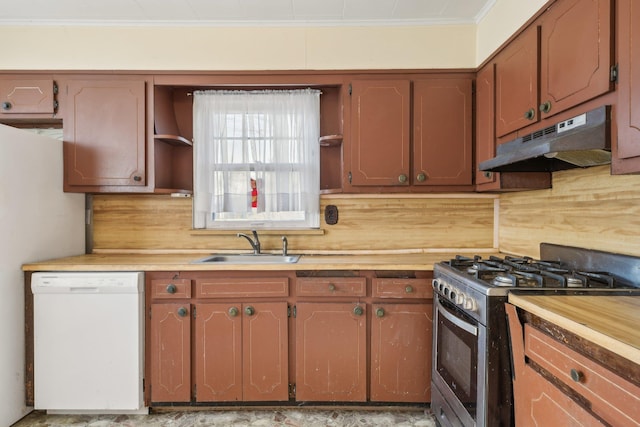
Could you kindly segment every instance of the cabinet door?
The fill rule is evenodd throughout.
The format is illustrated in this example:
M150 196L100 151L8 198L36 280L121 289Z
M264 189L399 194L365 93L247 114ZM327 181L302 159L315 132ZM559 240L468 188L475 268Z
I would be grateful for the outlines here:
M151 365L151 402L189 402L191 398L191 323L190 308L189 304L178 303L158 304L153 303L151 307L150 329L151 333L150 361Z
M1 105L0 114L23 114L44 113L53 114L55 110L54 101L54 83L51 78L45 79L26 79L0 78L0 101Z
M230 401L288 401L288 341L287 306L286 302L269 303L205 303L196 305L195 340L196 364L195 368L196 388L196 402Z
M367 384L366 386L366 316L364 304L342 303L326 302L328 303L299 303L296 308L296 401L351 401L362 402L366 401Z
M612 64L612 0L567 0L560 2L556 2L543 16L541 35L540 109L542 118L558 113L607 92L613 88L610 76L610 71Z
M475 181L477 185L482 185L486 187L496 182L496 173L483 171L479 170L477 165L484 161L488 160L495 157L495 148L496 144L495 135L495 95L494 93L495 83L494 79L495 75L494 63L489 63L478 72L476 79L476 172Z
M73 191L73 186L145 186L145 122L145 82L141 80L72 80L63 85L67 102L64 127L65 187L66 191Z
M619 71L619 85L617 111L618 135L617 148L614 152L617 159L625 159L640 156L640 65L637 60L640 56L640 8L636 0L619 0L618 5L618 31ZM635 170L629 170L628 172L640 172L640 167Z
M415 81L413 93L413 169L412 184L429 186L446 185L472 185L472 80L467 78L453 79L434 79Z
M200 402L231 401L242 401L242 306L237 303L204 303L196 305L195 332L195 367L196 401Z
M432 304L374 304L373 308L371 330L371 400L393 402L430 402L432 343Z
M410 84L410 80L364 80L352 82L351 109L352 120L351 129L351 184L355 186L393 186L409 184L410 158Z
M288 319L286 302L257 302L243 305L243 336L242 340L243 348L243 401L287 401L289 397L288 380Z
M495 116L496 136L500 137L538 121L539 117L538 106L539 106L538 91L539 27L535 26L528 29L506 47L498 56L496 60L496 111Z

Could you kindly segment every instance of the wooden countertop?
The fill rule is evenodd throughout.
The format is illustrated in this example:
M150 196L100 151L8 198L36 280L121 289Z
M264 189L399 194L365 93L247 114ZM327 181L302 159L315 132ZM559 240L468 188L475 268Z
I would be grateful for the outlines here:
M408 270L423 271L432 270L435 263L452 258L461 252L440 252L395 254L341 255L303 255L297 263L289 264L236 264L226 263L194 264L193 261L206 257L209 253L169 254L89 254L30 263L23 265L23 271L170 271L237 270L281 270L369 270L373 269L388 270Z
M561 327L640 365L640 296L607 296L577 295L573 296L563 295L536 295L516 294L510 293L507 301L520 308Z

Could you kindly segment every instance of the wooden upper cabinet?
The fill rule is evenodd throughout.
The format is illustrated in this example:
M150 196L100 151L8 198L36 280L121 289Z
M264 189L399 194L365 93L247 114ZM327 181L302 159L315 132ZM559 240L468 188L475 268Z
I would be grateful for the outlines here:
M475 130L476 134L476 160L475 183L478 185L488 186L496 182L496 173L490 172L480 171L478 165L482 162L495 157L495 148L496 144L495 135L495 67L493 63L489 63L482 68L477 74L476 81L476 126Z
M65 191L89 191L92 187L125 186L141 187L146 185L145 158L146 149L145 82L142 78L134 80L119 79L107 80L70 80L61 85L66 100L64 126Z
M472 128L472 80L468 78L435 78L415 81L413 91L413 154L412 161L413 169L411 184L421 186L444 185L472 185L472 165L473 161L472 146L473 141Z
M351 134L351 184L355 186L409 186L410 164L410 154L409 150L410 138L411 85L409 80L356 80L351 83L351 113L352 117Z
M9 76L0 78L0 114L52 114L56 111L56 106L54 98L54 91L55 85L52 78L35 78L31 79L22 77L16 78Z
M538 75L539 27L535 26L528 29L506 47L496 58L496 81L495 118L496 136L502 136L536 122L539 118Z
M617 5L618 11L618 50L619 72L617 120L618 142L612 144L613 153L612 168L614 172L623 173L640 172L640 159L634 159L634 162L624 162L620 160L640 157L640 65L637 61L640 56L640 8L635 0L620 0Z
M613 62L612 32L613 4L612 0L565 0L556 2L543 16L541 32L540 112L543 118L556 114L612 90L611 69Z

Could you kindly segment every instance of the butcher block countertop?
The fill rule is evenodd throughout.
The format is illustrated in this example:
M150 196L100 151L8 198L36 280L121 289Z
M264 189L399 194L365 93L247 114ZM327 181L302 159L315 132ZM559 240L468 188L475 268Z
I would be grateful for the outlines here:
M452 258L459 252L431 252L427 253L389 254L347 255L303 255L297 263L262 264L202 263L196 264L192 262L205 257L209 253L169 254L89 254L30 263L23 265L23 271L171 271L178 270L182 271L229 270L239 271L294 270L405 270L425 271L432 270L435 263Z
M640 295L636 296L550 295L531 295L510 293L508 301L512 304L528 312L557 325L565 329L640 365Z

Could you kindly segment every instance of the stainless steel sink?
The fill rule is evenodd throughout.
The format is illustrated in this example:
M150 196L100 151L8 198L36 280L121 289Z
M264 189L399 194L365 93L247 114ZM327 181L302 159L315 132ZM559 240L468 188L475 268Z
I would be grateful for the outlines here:
M285 264L298 262L300 255L289 255L267 254L214 254L192 262L194 263L211 264L211 263L226 264Z

